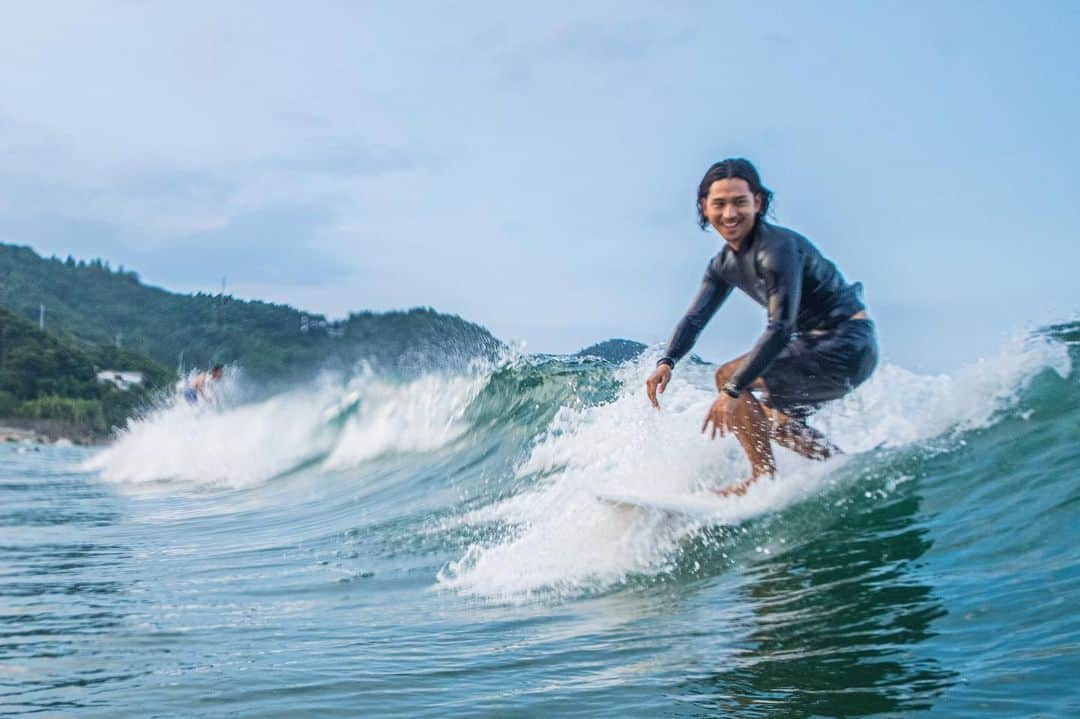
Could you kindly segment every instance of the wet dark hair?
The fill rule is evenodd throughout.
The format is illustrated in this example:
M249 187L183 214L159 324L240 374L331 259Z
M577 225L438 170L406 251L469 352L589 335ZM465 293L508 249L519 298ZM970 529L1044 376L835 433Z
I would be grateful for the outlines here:
M224 369L223 365L219 364L217 364L212 367L211 372L214 372L223 371Z
M703 231L709 225L702 210L702 202L708 195L709 190L714 181L736 178L745 180L748 184L751 192L762 197L762 207L758 215L759 219L768 213L774 193L763 185L757 170L751 162L743 158L728 158L712 165L705 174L698 188L697 201L698 224Z

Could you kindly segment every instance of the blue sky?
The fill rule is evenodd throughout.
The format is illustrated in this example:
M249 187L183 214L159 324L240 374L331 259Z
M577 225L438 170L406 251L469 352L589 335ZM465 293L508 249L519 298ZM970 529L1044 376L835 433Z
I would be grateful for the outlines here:
M1080 218L1073 177L1080 155L1075 125L1080 103L1080 3L826 3L462 3L117 3L23 3L7 8L0 32L0 241L31 245L41 253L104 258L137 270L151 283L182 291L217 290L224 276L233 295L284 302L339 318L352 310L431 306L481 323L505 340L524 340L530 351L565 352L614 335L653 343L666 340L721 241L695 226L694 192L707 165L732 154L752 158L775 193L775 220L808 235L850 280L861 280L887 357L914 369L943 370L990 353L1015 329L1077 315ZM707 328L696 350L716 361L749 348L764 324L760 308L734 297Z

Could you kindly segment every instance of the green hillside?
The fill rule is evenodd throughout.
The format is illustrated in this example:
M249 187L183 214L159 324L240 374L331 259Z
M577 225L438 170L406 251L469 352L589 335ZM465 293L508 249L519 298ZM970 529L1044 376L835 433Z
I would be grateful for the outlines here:
M598 357L614 363L619 363L635 359L648 349L643 343L625 339L610 339L605 341L594 344L575 353L578 356L589 356Z
M161 364L130 351L107 347L80 348L65 340L40 331L35 325L0 308L0 416L14 416L32 420L58 420L81 426L94 433L103 434L113 427L122 425L127 417L149 399L151 392L168 384L173 373ZM98 381L96 373L104 369L136 371L143 373L144 383L122 390L110 383Z
M492 355L501 344L482 327L426 308L381 314L359 313L342 322L330 323L323 317L272 303L239 300L228 295L182 295L142 284L135 272L109 268L108 262L45 259L28 247L0 244L0 305L35 323L44 304L46 330L85 348L118 344L173 368L205 367L214 363L238 363L254 378L277 377L330 363L351 364L363 358L379 365L429 361L434 356Z

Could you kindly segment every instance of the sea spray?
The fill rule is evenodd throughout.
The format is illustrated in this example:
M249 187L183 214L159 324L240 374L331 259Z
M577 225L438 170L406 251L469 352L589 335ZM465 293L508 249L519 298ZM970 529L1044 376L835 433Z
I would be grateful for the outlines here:
M261 400L234 405L229 400L245 393L227 381L212 389L212 399L190 404L177 397L130 423L108 447L83 465L113 483L156 485L166 481L215 488L252 487L317 459L323 471L338 472L387 454L431 451L459 439L469 426L462 414L486 382L487 375L475 370L466 375L429 374L403 380L362 371L347 381L339 374L326 373L309 383Z
M480 523L503 522L512 530L498 541L477 541L438 574L443 586L505 601L527 601L539 596L562 596L606 590L634 574L659 574L671 569L682 542L709 524L688 517L616 506L595 497L598 492L667 496L703 491L742 480L749 468L733 437L711 442L700 434L701 421L715 396L711 366L687 363L680 367L662 398L659 413L647 406L642 387L656 357L648 355L616 371L622 388L613 402L559 410L516 471L528 486L518 494L467 514L462 521ZM1035 335L1011 341L1000 353L949 375L921 376L886 363L871 380L843 400L829 405L812 420L846 451L857 453L877 447L899 447L949 433L988 425L1001 410L1011 405L1033 376L1048 367L1064 378L1070 371L1069 355L1063 345ZM712 523L735 525L800 501L839 478L846 457L818 464L778 448L778 478L756 482L745 496L728 498Z
M340 390L329 379L323 378L312 386L281 393L268 399L232 406L228 402L229 396L240 393L227 385L215 388L215 400L190 404L179 397L130 422L111 444L83 466L110 482L131 485L176 482L205 487L248 487L265 481L273 476L326 451L332 438L325 433L324 410Z
M273 397L236 406L171 404L135 422L85 467L111 483L168 493L179 484L216 489L244 489L299 471L307 488L325 484L324 494L342 496L334 505L347 518L347 498L377 467L379 496L385 496L421 476L443 483L434 531L477 528L438 574L439 585L466 593L515 601L605 591L635 575L660 576L678 564L684 543L707 525L699 520L615 506L597 499L597 493L684 495L740 481L748 471L745 459L733 438L711 441L700 434L701 419L715 396L711 365L683 362L655 411L647 405L642 388L656 352L617 367L599 360L549 357L520 358L459 373L432 373L400 379L364 371L347 380L335 374ZM992 424L1037 373L1047 368L1064 377L1071 369L1064 344L1036 334L1009 344L998 354L949 375L921 376L885 362L871 380L845 399L827 406L811 420L849 453L907 445ZM814 463L779 449L777 479L755 483L746 496L728 499L714 521L734 526L795 504L846 478L841 462ZM439 473L456 474L455 463L479 464L482 481L451 490ZM399 509L420 527L433 508L426 502ZM502 466L484 459L495 456L515 459ZM454 507L454 495L466 504Z
M390 382L370 375L355 379L349 384L358 401L348 417L329 454L322 462L322 469L329 471L341 471L389 453L432 451L460 439L470 427L464 416L465 412L487 381L486 375L445 376L428 374L403 383Z

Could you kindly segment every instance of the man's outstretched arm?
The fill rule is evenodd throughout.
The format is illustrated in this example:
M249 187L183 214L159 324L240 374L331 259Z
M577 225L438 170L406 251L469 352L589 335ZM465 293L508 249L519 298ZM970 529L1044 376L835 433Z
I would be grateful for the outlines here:
M663 393L671 377L671 371L675 363L690 350L704 326L731 292L731 285L714 275L711 266L706 272L698 292L686 314L678 324L667 346L667 352L658 362L656 368L646 382L646 392L652 407L659 408L656 392Z
M688 353L695 343L702 330L733 290L731 285L714 274L711 267L706 272L699 290L683 318L679 322L668 342L665 354L659 361L672 367L680 359Z

